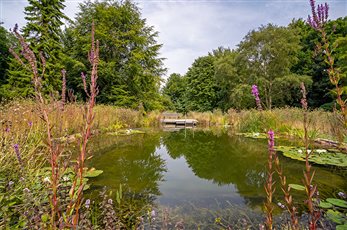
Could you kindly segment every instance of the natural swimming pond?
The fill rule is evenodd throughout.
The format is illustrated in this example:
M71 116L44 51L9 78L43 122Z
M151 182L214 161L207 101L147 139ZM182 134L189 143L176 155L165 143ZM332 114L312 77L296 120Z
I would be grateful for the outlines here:
M93 190L98 190L105 186L109 189L116 191L121 183L123 192L132 198L137 204L151 202L162 207L181 208L180 212L192 212L192 207L196 210L202 209L206 210L219 211L233 207L238 210L245 210L261 215L265 196L264 185L267 159L267 139L252 139L234 135L229 130L221 129L183 129L174 131L146 130L145 134L138 134L122 136L99 136L92 140L93 157L90 161L90 165L105 172L91 181ZM321 198L334 197L340 191L347 191L346 169L334 167L313 166L316 174L313 182L317 184ZM304 162L293 160L279 155L288 183L302 184ZM304 192L294 191L294 199L301 207L305 196ZM282 200L282 194L279 187L277 189L274 203ZM288 144L288 141L276 140L276 144Z

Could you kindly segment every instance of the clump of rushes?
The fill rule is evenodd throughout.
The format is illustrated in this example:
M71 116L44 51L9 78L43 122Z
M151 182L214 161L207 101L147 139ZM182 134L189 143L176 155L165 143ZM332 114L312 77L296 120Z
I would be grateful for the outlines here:
M308 15L308 23L310 26L321 34L322 41L317 48L323 47L326 61L329 66L328 73L330 81L335 87L337 98L336 100L341 110L345 126L347 127L347 116L346 103L347 101L342 98L343 91L343 87L341 85L341 76L339 71L334 65L334 58L332 54L332 50L330 47L326 31L325 30L325 25L328 19L329 7L327 3L323 4L320 4L316 7L314 0L310 0L310 4L312 13L312 16Z
M274 207L272 201L275 190L274 186L275 182L273 179L274 170L273 169L273 156L275 155L274 144L274 134L273 130L270 129L268 132L268 156L267 175L266 184L264 185L267 197L265 205L266 217L266 222L265 222L267 229L273 229L273 215L272 215Z
M309 163L309 158L313 151L309 151L308 125L307 111L308 107L306 96L307 95L306 90L304 83L301 83L301 89L302 95L301 104L304 111L304 134L305 156L305 162L304 179L303 181L305 186L307 197L306 203L308 207L310 217L309 220L309 230L313 230L317 228L317 222L320 216L320 212L316 210L315 209L314 205L313 198L317 191L317 185L312 185L312 183L314 176L315 172L314 170L312 174L311 172L311 166Z
M259 97L259 93L257 85L252 85L252 93L255 98L257 107L258 110L262 110L262 107L261 102Z
M290 188L287 184L286 180L286 176L283 174L283 170L281 166L280 167L280 162L278 156L275 151L274 158L275 156L275 163L276 171L279 177L281 185L281 189L284 195L284 199L286 203L286 207L291 216L291 229L296 230L300 229L299 228L298 223L299 225L298 221L296 208L293 203L293 199L291 195L290 194Z

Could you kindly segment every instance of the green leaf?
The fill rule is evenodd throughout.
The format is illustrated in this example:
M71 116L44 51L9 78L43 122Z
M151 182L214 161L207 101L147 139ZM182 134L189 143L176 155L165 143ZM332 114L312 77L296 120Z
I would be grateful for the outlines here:
M102 174L103 172L102 170L98 170L92 169L87 172L86 173L84 176L85 177L90 177L88 178L96 177Z
M347 224L343 224L345 225L338 225L336 226L336 230L347 230Z
M41 219L44 223L48 222L49 218L49 215L47 214L43 214L41 217Z
M304 191L305 189L305 187L301 185L297 184L289 184L288 186L293 189L300 191Z
M336 206L344 208L347 208L347 201L335 198L327 198L326 201Z
M331 208L334 206L330 203L328 202L324 202L322 200L319 204L319 207L327 209Z
M343 214L338 211L330 210L328 210L327 213L327 218L334 222L335 223L339 224L343 224L346 220L343 215Z

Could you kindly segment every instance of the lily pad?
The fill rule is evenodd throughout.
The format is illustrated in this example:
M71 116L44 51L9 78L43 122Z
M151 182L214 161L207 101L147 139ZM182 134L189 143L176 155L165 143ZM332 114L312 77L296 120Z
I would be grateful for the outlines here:
M347 208L347 201L335 198L327 198L326 201L336 206L344 208Z
M327 209L332 208L333 208L333 205L331 203L327 202L320 201L322 202L319 203L319 207Z
M305 187L301 185L297 184L289 184L288 186L293 189L301 191L304 191L305 189Z
M324 149L315 149L311 155L310 154L309 161L311 162L322 165L333 165L343 167L347 167L347 154L340 152L334 152ZM305 161L305 149L301 147L285 146L276 146L275 148L277 152L282 152L284 156L291 158L296 160ZM307 150L310 152L313 150Z
M261 139L267 139L268 137L269 136L265 133L261 133L253 132L251 133L238 133L235 135L243 136L248 138ZM275 136L275 140L277 138L279 138Z

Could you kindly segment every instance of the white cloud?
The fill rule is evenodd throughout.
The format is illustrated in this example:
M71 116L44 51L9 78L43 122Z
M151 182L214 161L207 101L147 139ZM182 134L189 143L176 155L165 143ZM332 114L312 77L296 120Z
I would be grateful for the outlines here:
M167 59L163 62L169 70L168 74L175 72L184 74L195 59L200 56L205 55L210 51L220 46L234 48L250 30L255 29L263 24L272 23L280 25L287 25L294 18L306 18L310 11L308 0L214 0L210 1L206 0L191 1L185 0L173 0L169 1L161 0L137 0L138 4L142 11L143 18L147 18L148 25L153 25L159 33L158 42L164 44L160 54ZM23 10L28 1L4 0L0 0L0 21L4 22L5 27L10 28L17 22L22 27L25 23ZM347 15L347 0L332 0L327 1L330 6L330 11L333 19ZM83 0L65 0L66 7L65 12L72 20L78 9L78 5Z

